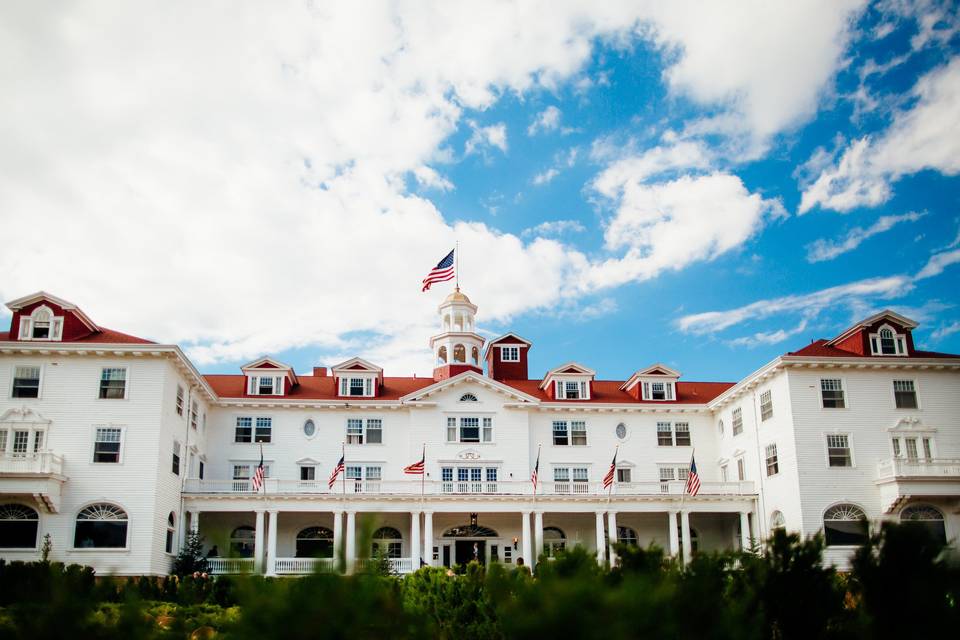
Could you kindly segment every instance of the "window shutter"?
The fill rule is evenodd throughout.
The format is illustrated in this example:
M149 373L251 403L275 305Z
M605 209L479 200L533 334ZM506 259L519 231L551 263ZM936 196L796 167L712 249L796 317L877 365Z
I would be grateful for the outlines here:
M345 397L348 393L348 380L344 377L340 377L340 395Z
M20 323L20 339L29 339L30 335L30 326L31 320L28 318L21 318Z
M249 384L248 395L256 395L257 391L257 376L250 376L248 379Z

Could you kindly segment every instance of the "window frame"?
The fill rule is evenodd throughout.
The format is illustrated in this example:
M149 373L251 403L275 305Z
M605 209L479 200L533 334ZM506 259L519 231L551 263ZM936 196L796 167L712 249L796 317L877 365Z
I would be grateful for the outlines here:
M779 474L779 455L776 443L768 443L765 447L765 460L766 476L771 477Z
M43 523L43 515L40 509L31 505L17 501L12 495L9 501L0 502L0 507L14 506L19 507L25 511L32 511L36 519L27 518L11 519L2 520L5 522L35 522L36 526L34 529L34 544L31 546L0 546L0 551L7 552L36 552L40 546L40 534Z
M252 438L252 444L272 444L273 424L273 416L254 416ZM261 430L266 430L265 434L261 434ZM266 424L261 424L261 421L266 421Z
M33 364L20 364L14 363L11 372L11 381L9 393L9 398L19 401L36 400L42 399L44 371L43 363ZM38 369L37 388L37 396L20 396L14 395L17 385L17 370L22 368L34 368Z
M868 342L870 346L870 352L872 356L891 357L905 357L909 355L909 350L906 333L899 333L889 324L884 324L879 327L875 333L868 334ZM892 335L894 353L883 353L882 335L885 330L889 330Z
M823 432L823 443L826 467L831 470L838 469L856 469L856 461L854 453L854 435L850 432L845 432L837 431L835 432ZM830 452L829 437L846 437L848 456L850 463L849 465L830 465ZM840 447L832 447L836 449Z
M347 398L365 398L375 397L378 385L378 378L374 375L362 375L346 374L337 377L337 383L338 397ZM352 394L353 381L359 381L362 394Z
M761 393L759 397L761 422L765 422L767 420L772 418L774 414L774 409L772 399L772 390L768 389Z
M499 345L500 353L500 361L504 363L520 363L520 346L516 345ZM515 354L515 357L508 357L509 353Z
M850 408L847 393L847 386L844 377L820 377L818 380L818 393L821 409L834 410L842 410ZM835 381L840 382L840 389L842 406L826 406L824 399L824 394L823 383L826 381Z
M234 422L234 444L252 444L253 442L254 426L253 416L247 415L236 415ZM242 428L248 430L247 439L240 439L240 434L238 430ZM239 424L241 420L249 420L249 425L243 425Z
M496 443L495 432L492 414L472 413L467 414L445 415L445 421L444 442L450 444L488 445ZM477 440L463 440L463 420L477 420ZM472 425L466 428L474 428Z
M384 419L380 416L371 416L367 417L347 417L345 424L345 443L357 446L383 445ZM379 432L379 441L375 442L371 442L369 438L371 431ZM359 431L358 433L351 430L351 422L359 422ZM370 424L372 421L379 423L379 429L370 429ZM356 437L356 441L350 439Z
M104 500L97 502L91 502L84 505L78 509L73 517L72 538L70 552L125 552L130 550L131 546L131 521L129 510L125 507L115 502ZM77 525L80 520L79 515L93 506L106 505L122 511L126 518L122 520L117 519L115 522L122 522L125 524L124 536L124 546L95 547L80 547L76 546L77 539ZM99 521L108 522L112 522L109 520L96 520L84 519L83 522L95 522Z
M735 437L744 433L742 411L742 406L738 406L731 411L731 434Z
M125 365L123 366L100 366L100 374L97 384L97 394L96 398L99 400L126 400L129 398L130 380L130 367ZM111 382L103 379L104 373L109 370L120 370L124 371L123 386L123 395L120 397L109 397L103 394L111 387L104 387L103 382Z
M891 382L891 387L893 394L893 404L895 409L899 411L916 411L921 410L918 387L916 380L913 378L894 378ZM909 382L912 386L912 391L914 402L914 406L910 407L906 406L899 406L898 399L898 393L907 393L902 391L898 392L897 387L897 382L902 383Z
M57 316L50 307L45 304L41 304L35 308L29 315L21 315L18 337L18 341L43 342L61 342L65 318L63 315ZM36 316L43 311L49 314L49 320L48 335L45 337L34 337L33 332L37 321Z
M180 476L181 466L181 459L182 445L178 440L174 440L172 448L171 467L171 472L175 475Z
M124 462L124 453L126 441L126 426L111 424L96 424L91 427L91 445L90 454L88 458L90 464L99 465L122 465ZM96 460L98 442L97 437L99 429L104 429L119 430L120 434L119 445L116 461L100 461Z
M869 539L871 530L870 521L866 510L857 503L840 501L832 504L825 509L821 515L821 527L824 537L824 549L833 547L846 548L854 548L863 543L841 544L830 544L828 537L826 524L827 520L826 516L830 511L839 507L851 507L859 511L865 517L857 520L841 520L832 518L828 521L841 522L862 522L865 528L864 538Z

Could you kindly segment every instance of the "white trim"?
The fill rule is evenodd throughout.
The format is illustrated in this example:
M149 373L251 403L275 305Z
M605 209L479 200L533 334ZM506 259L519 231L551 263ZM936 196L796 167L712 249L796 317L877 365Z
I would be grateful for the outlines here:
M43 399L45 368L45 362L25 364L14 361L10 369L10 382L8 398L16 402L23 401L27 402L41 400ZM36 367L40 370L38 386L38 394L35 398L23 397L14 397L13 393L16 376L16 369L19 367Z
M126 434L127 426L110 423L93 423L90 428L91 439L87 461L89 465L102 466L123 466L125 459L125 455ZM120 444L117 462L99 462L95 461L97 439L97 429L120 429Z

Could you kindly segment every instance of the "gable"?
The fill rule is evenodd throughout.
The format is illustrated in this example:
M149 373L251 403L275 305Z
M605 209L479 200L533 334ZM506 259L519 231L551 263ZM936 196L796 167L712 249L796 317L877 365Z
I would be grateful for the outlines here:
M516 401L534 403L539 403L539 399L500 382L472 371L467 371L449 378L435 383L400 398L402 402L415 402L434 398L439 394L448 390L455 390L451 395L458 397L464 393L469 392L475 393L478 387L510 398Z

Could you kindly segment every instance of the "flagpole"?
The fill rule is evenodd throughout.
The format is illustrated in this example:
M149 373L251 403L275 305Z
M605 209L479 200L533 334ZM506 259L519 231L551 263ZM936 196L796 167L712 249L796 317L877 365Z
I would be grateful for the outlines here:
M536 461L535 466L535 470L537 474L537 481L533 488L533 497L534 507L536 503L537 489L540 482L539 469L539 459L541 453L542 443L538 443L538 452Z
M459 243L458 239L455 243L455 286L457 291L459 291Z
M616 467L615 467L617 455L618 455L619 443L615 447L615 454L612 463L614 467L613 472L614 474L612 480L608 489L608 509L612 499L612 489L616 481Z
M688 474L687 483L689 483L689 475L693 460L695 459L695 449L691 449L691 461L688 465ZM687 494L687 488L688 484L685 484L683 491L681 500L680 509L682 510L685 501L685 497Z
M342 442L342 459L344 462L344 467L341 472L342 484L342 491L343 499L345 500L346 489L345 488L345 483L346 479L345 474L345 442Z
M426 474L425 467L425 441L423 444L422 455L423 469L421 475L421 511L423 507L424 497L425 476Z

